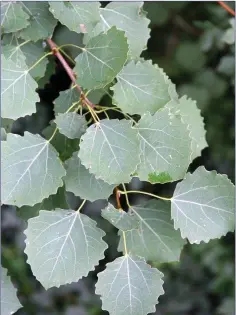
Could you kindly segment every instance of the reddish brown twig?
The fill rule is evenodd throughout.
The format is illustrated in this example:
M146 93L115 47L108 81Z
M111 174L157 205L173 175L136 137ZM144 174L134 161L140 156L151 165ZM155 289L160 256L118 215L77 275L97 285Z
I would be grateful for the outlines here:
M232 15L235 16L235 13L233 9L232 9L226 4L222 1L218 1L219 6L220 5L228 12Z
M118 187L116 187L115 190L116 198L117 208L120 209L122 208L120 202L120 193Z
M82 105L86 104L92 108L95 106L85 95L81 88L79 84L76 83L76 80L74 72L72 70L62 55L57 47L57 46L50 38L46 40L51 49L53 53L59 60L70 78L72 82L76 87L76 89L80 92L80 96L82 101Z

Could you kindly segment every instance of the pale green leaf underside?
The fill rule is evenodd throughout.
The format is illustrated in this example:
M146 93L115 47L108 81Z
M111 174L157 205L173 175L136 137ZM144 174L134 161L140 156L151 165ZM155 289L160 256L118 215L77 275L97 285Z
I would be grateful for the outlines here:
M71 158L66 161L65 165L66 171L66 175L64 179L66 190L71 192L83 199L91 201L95 201L99 199L107 199L112 193L116 185L110 185L102 180L100 179L96 179L94 175L89 173L89 170L84 167L81 163L80 159L78 157L78 152L75 152Z
M226 30L222 37L222 41L230 45L232 45L235 41L235 23L234 18L233 18L229 20L229 24L232 26Z
M132 214L127 213L121 209L116 209L113 205L109 203L107 207L103 209L101 213L102 217L109 221L109 222L117 228L122 231L128 231L137 228L139 224L139 221L137 217Z
M181 118L171 115L168 109L162 109L152 116L148 113L143 115L137 127L140 140L141 158L141 163L138 167L137 171L137 175L141 180L148 181L152 183L162 183L174 181L182 179L185 175L190 162L191 146L191 140L189 136L189 131L187 130L187 126L182 123Z
M57 151L61 160L64 161L71 157L73 153L74 152L80 149L79 148L80 139L70 139L68 138L64 135L59 132L57 132L51 141L51 143L53 146ZM52 123L52 124L43 130L43 134L46 139L50 139L56 127L56 123Z
M26 205L32 206L35 204L40 202L51 194L55 194L58 188L63 185L62 178L65 174L65 171L60 160L59 160L57 152L50 143L38 135L33 135L25 131L24 137L12 134L8 134L7 141L2 142L2 203L19 206Z
M17 65L21 68L21 63L26 64L29 68L33 66L39 59L45 55L44 49L41 42L30 42L24 41L20 39L13 35L5 35L3 40L4 46L2 46L2 52L6 59L10 59ZM44 58L41 62L30 70L30 74L34 79L38 79L44 76L48 62L48 58Z
M191 147L192 152L191 156L191 160L195 159L196 157L201 156L201 152L204 148L208 146L206 140L205 136L206 132L204 128L204 124L203 119L200 112L200 109L197 108L196 102L191 99L189 99L185 96L184 96L179 99L179 103L178 105L173 107L172 112L176 114L181 116L183 122L188 125L188 129L190 132L189 136L192 140Z
M155 311L155 306L158 302L158 297L164 293L162 286L163 282L161 278L164 276L158 269L152 268L143 260L145 259L134 256L127 255L118 258L114 261L106 265L106 269L98 274L98 280L95 293L101 295L102 305L102 309L108 311L110 315L145 315Z
M89 271L93 270L100 260L104 258L104 252L108 245L101 239L106 235L102 230L96 227L96 222L85 215L75 211L69 210L56 209L55 211L47 211L41 210L38 217L29 219L28 223L28 227L24 232L26 236L26 247L25 252L28 257L27 261L30 265L33 273L43 286L47 289L54 286L58 287L67 283L76 282L81 278L87 275Z
M64 187L60 187L55 195L51 195L40 203L36 204L33 206L24 206L18 209L17 211L17 215L24 220L27 220L33 217L35 217L39 215L39 211L42 210L54 210L57 208L69 209L69 207L66 200L65 189Z
M125 34L128 40L129 48L129 54L131 58L135 58L140 56L141 52L146 48L147 42L150 36L150 30L148 27L150 20L147 19L142 11L143 2L125 2L111 2L104 8L100 9L101 22L97 24L93 32L90 36L94 36L98 34L103 31L107 31L110 27L115 26L119 29L125 31Z
M1 81L2 85L2 89L1 93L2 99L2 109L1 114L2 118L8 118L15 119L29 115L36 112L36 108L35 103L40 101L38 94L35 91L37 87L37 84L30 74L28 72L28 67L23 63L23 59L19 66L9 59L7 59L2 55L1 59L2 63L2 77Z
M10 2L5 2L1 3L1 26L3 27L3 31L4 33L8 33L15 32L27 27L29 24L29 15L25 12L24 11L21 3L13 3L13 1L8 1Z
M99 2L78 2L80 3L72 2L58 2L50 1L50 10L54 17L59 20L62 24L67 26L70 30L79 33L90 32L100 20L99 10L100 4Z
M15 313L18 309L22 307L22 306L19 301L16 294L17 290L16 289L13 285L10 278L7 274L7 269L1 267L1 315L9 315Z
M45 39L52 36L55 27L57 23L57 21L53 16L49 10L49 6L47 2L45 1L35 2L37 1L32 1L28 2L24 2L24 9L30 16L30 25L26 28L20 31L19 35L22 39L35 41L35 42L41 39Z
M151 200L142 205L133 207L132 206L131 210L136 219L140 221L139 229L137 229L126 232L126 239L128 251L133 254L143 257L147 260L151 261L155 261L160 263L177 261L179 260L181 251L185 243L179 232L174 229L173 221L171 220L170 203L158 200ZM120 251L124 251L123 238L120 232L120 241L118 249Z
M114 27L107 31L107 33L102 33L95 37L91 38L81 54L75 59L76 65L74 69L78 77L77 81L83 88L88 89L93 89L100 88L105 86L113 80L120 71L124 65L127 59L128 47L127 40L123 31L118 30Z
M136 63L132 61L127 64L117 76L118 81L112 88L114 91L114 95L113 97L114 101L124 112L132 114L138 114L142 115L146 112L153 114L158 110L163 107L166 103L170 101L170 96L168 90L170 85L166 81L162 71L155 65L148 61L140 62Z
M74 112L69 112L62 114L58 114L55 119L55 122L61 133L65 135L67 137L71 139L79 138L85 133L87 126L86 120L85 117L78 114Z
M130 181L130 175L135 171L136 167L140 161L139 154L139 141L137 135L137 131L131 127L132 123L126 120L110 120L104 119L98 123L94 124L87 129L85 134L81 138L79 156L83 165L88 169L90 173L94 174L96 178L100 178L110 184L117 184Z
M68 90L60 92L60 94L58 98L54 101L55 105L54 106L54 110L55 114L61 113L65 113L72 105L73 104L78 103L79 106L80 96L80 94L78 90L74 88L71 88Z
M234 221L235 215L234 211L235 207L235 199L234 186L226 175L217 174L215 171L209 172L203 167L199 167L192 175L188 173L183 181L177 184L174 194L171 200L171 214L174 221L175 229L180 229L182 237L187 237L190 243L200 243L201 241L208 242L210 239L219 238L230 231L234 231Z

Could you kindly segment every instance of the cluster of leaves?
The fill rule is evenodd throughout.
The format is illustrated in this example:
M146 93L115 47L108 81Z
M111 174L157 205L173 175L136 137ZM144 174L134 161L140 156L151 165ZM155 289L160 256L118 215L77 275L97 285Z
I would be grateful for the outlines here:
M15 135L2 128L2 203L18 207L20 213L29 213L28 227L25 231L26 239L25 252L34 275L46 289L77 281L88 274L103 258L107 245L103 239L106 233L96 226L96 222L80 211L86 201L94 201L98 199L108 199L116 187L117 209L110 202L100 215L117 228L120 239L118 249L123 255L107 265L105 271L98 274L96 293L101 296L103 309L115 315L127 314L142 315L154 311L159 296L163 293L163 274L156 268L151 267L146 261L154 261L159 263L178 261L186 239L191 243L207 242L234 230L234 186L226 176L207 171L204 167L199 167L193 174L187 173L188 167L207 145L203 120L195 101L184 96L179 98L174 85L160 67L140 57L149 39L149 23L142 2L126 3L112 2L102 9L99 2L84 3L62 2L3 2L2 7L2 117L5 122L34 114L39 97L36 90L53 70L50 66L50 55L60 52L74 65L75 81L69 90L62 92L55 102L55 119L40 135L27 132L23 136ZM153 199L138 206L131 207L125 185L134 177L152 183L166 183L181 180L177 185L172 198L152 196L162 200ZM14 313L20 306L6 272L3 268L3 299L8 303L2 314ZM75 34L75 43L55 42L59 47L55 50L46 52L46 43L51 37L56 41L56 26L58 21ZM65 192L70 192L84 200L77 211L70 210L65 197ZM113 106L108 108L95 105L105 93L111 94ZM119 194L125 194L129 208L128 213L121 209L119 202ZM109 119L109 113L113 110L122 114L123 119ZM100 119L100 113L104 113L107 119Z

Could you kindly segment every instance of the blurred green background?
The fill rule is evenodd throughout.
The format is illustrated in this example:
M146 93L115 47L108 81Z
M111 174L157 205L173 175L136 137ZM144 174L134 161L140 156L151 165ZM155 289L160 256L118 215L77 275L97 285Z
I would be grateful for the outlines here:
M147 50L143 52L142 57L149 59L161 66L176 85L179 96L186 95L195 100L202 112L206 126L209 148L204 149L201 156L190 165L190 171L195 170L199 165L203 165L209 170L215 169L219 172L227 174L231 180L235 183L234 156L234 112L235 97L234 93L235 61L234 43L230 41L230 35L233 31L230 22L231 16L216 2L159 2L145 2L144 8L151 23L151 32ZM165 274L164 285L165 295L160 297L155 315L234 315L234 233L228 233L225 237L198 245L186 245L182 253L180 263L156 265ZM22 232L27 223L17 216L15 207L2 206L2 265L8 268L13 281L18 290L18 296L23 306L16 314L40 314L91 315L104 315L109 313L101 310L100 298L94 294L94 285L96 281L96 274L104 269L105 264L121 254L117 252L117 230L99 216L102 208L107 204L103 200L86 204L84 212L97 221L107 234L105 238L109 245L105 258L95 270L79 282L46 291L33 276L24 254L24 236ZM60 91L69 88L69 80L60 65L53 58L52 63L55 74L42 83L39 92L41 102L37 104L37 114L20 119L14 124L13 132L21 134L26 130L35 133L42 131L53 117L53 102ZM129 188L146 190L150 192L171 195L176 184L152 185L136 180L132 181ZM69 194L71 207L76 208L81 200ZM133 195L131 199L132 204L142 202L145 197ZM110 98L105 95L99 104L109 104ZM67 32L68 42L73 41L73 34ZM235 3L225 2L232 7Z

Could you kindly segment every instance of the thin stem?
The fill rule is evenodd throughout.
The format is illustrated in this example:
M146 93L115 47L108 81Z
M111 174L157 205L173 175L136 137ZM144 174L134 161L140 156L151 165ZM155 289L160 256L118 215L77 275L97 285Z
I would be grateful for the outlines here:
M129 208L131 207L128 196L127 191L125 186L126 185L122 183L122 186L124 190L125 194L126 202Z
M38 60L36 60L38 61L34 63L27 71L29 72L30 71L35 67L44 59L48 56L53 54L54 53L50 52L44 55Z
M100 120L96 113L95 112L92 108L88 106L88 108L92 117L94 121L95 122L101 121Z
M124 246L125 256L128 256L127 245L126 240L126 236L124 231L121 233L123 234Z
M78 210L75 211L78 212L82 209L82 208L86 202L86 198L81 204L78 209Z
M120 201L120 195L118 187L116 187L115 190L116 199L117 207L118 209L122 209Z
M54 137L56 134L58 130L58 127L56 127L52 135L48 141L49 142L51 142Z
M232 9L226 4L222 1L218 1L219 6L220 5L228 12L232 15L235 16L235 11Z
M72 82L72 83L76 85L76 89L80 92L81 96L81 98L84 102L86 104L92 108L96 106L85 96L85 95L82 89L79 84L77 84L74 72L72 70L60 52L56 44L49 38L48 37L47 41L54 55L58 58L62 65L65 70L70 78ZM63 46L65 46L64 44Z
M58 48L62 53L64 55L69 59L71 63L75 65L76 64L74 60L62 49L59 47Z
M58 49L60 49L64 47L73 47L79 49L83 51L86 50L84 48L74 44L65 44L58 47Z
M118 191L122 194L137 193L142 193L140 194L148 195L152 197L164 200L170 201L172 198L168 198L159 196L154 194L142 191L137 191L134 190L130 191Z

